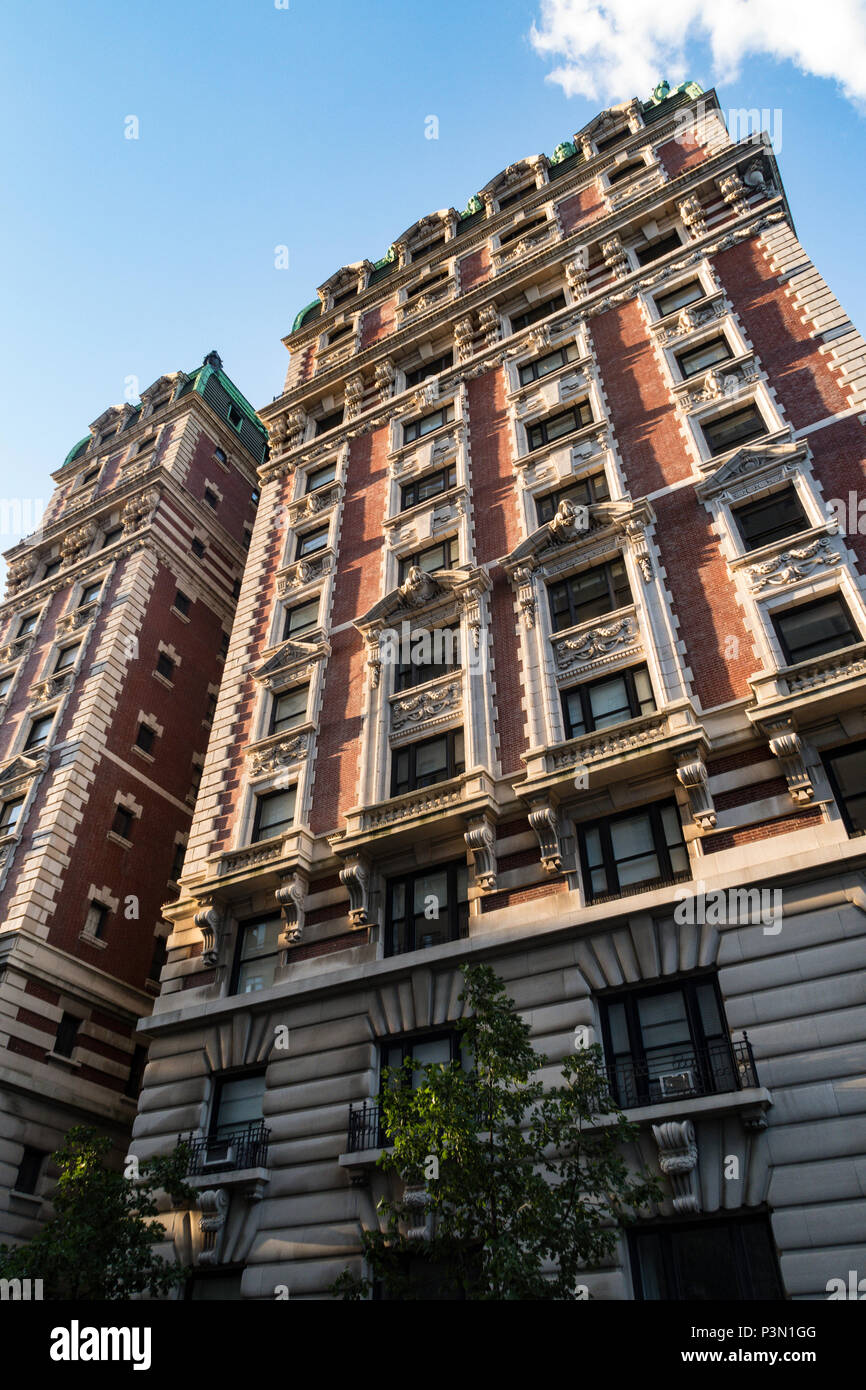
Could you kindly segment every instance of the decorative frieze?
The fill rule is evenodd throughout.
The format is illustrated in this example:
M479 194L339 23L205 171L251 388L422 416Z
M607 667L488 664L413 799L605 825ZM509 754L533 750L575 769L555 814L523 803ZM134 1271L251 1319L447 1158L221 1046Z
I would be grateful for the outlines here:
M562 771L614 758L619 758L630 753L641 751L654 744L663 742L671 731L668 716L657 715L642 718L600 733L585 735L573 740L550 757L551 771Z
M439 811L463 801L466 795L464 782L462 778L457 786L454 782L436 784L428 788L397 798L365 811L363 815L363 830L374 830L435 811Z
M320 489L305 495L287 507L287 514L289 525L296 526L313 517L324 515L337 503L342 495L343 487L342 483L336 482L329 487Z
M78 558L89 549L96 535L96 526L92 522L68 532L62 539L60 543L61 555L65 563L69 563Z
M452 715L460 709L462 704L462 677L458 675L451 678L444 678L416 693L402 694L391 698L391 728L393 733L413 731L420 726Z
M308 729L300 732L292 731L277 735L253 747L247 753L250 775L255 778L272 774L303 761L308 755L310 735Z
M727 312L723 296L717 296L711 303L696 307L688 306L681 310L675 322L658 329L658 340L664 346L706 324L725 317Z
M830 654L786 676L786 681L789 691L793 694L819 689L836 681L858 679L866 673L866 658L861 649L855 652L843 651Z
M334 561L333 551L329 549L314 556L302 559L287 567L278 575L277 582L278 594L283 595L302 588L322 578L330 572Z
M622 654L640 644L640 635L634 611L630 610L609 622L595 620L560 635L554 634L551 638L557 675L562 676L570 674L583 665L614 653Z
M70 688L73 677L73 672L68 672L54 674L35 684L29 692L28 704L33 707L43 704L57 697Z
M771 588L777 588L800 581L822 567L839 564L841 560L839 552L833 549L827 537L822 536L805 545L788 549L756 565L750 566L747 572L750 586L755 591Z

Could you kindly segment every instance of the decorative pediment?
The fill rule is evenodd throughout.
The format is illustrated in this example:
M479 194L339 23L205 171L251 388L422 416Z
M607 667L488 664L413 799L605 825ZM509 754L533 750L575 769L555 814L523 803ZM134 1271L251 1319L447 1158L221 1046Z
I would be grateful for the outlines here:
M706 500L722 492L731 485L787 465L793 471L805 460L807 447L805 443L783 443L741 448L730 458L720 464L709 463L704 477L694 488L700 500Z
M319 286L317 292L323 304L326 304L330 296L337 296L352 289L361 289L361 278L369 264L363 260L341 268Z
M119 429L126 425L130 417L137 414L132 405L126 403L118 405L114 405L108 408L89 426L94 438L111 427Z
M23 784L44 770L45 764L42 760L24 756L18 755L2 768L0 768L0 795L7 797L13 792L19 789L18 784Z
M634 502L628 499L578 506L565 499L560 505L554 518L535 530L508 555L499 561L511 578L526 567L535 568L554 558L559 559L565 547L577 546L589 540L596 542L608 534L620 534L626 537L642 558L645 544L642 540L646 526L654 520L652 509L646 501Z
M483 569L462 570L441 570L428 574L413 566L404 583L393 590L355 621L355 626L368 638L383 628L399 624L401 620L418 621L422 613L429 617L436 608L455 602L460 606L477 601L481 593L491 588L492 582Z
M285 683L306 672L311 665L322 660L330 654L330 644L323 639L315 642L290 639L282 644L268 657L266 661L252 672L254 679L270 689Z
M625 101L619 104L606 109L599 113L586 125L574 135L574 144L579 147L584 141L604 136L611 133L622 125L629 113L629 109L632 105L632 101Z
M501 171L480 190L480 195L486 203L499 195L506 194L523 183L537 184L537 170L547 164L546 155L536 154L514 162Z
M186 374L181 372L175 372L168 374L164 374L144 390L140 392L141 401L145 404L149 404L154 399L158 399L168 393L173 393L181 381L186 379Z
M410 226L396 239L395 244L409 251L422 251L424 243L431 240L445 232L451 222L453 214L453 209L442 209L424 216Z

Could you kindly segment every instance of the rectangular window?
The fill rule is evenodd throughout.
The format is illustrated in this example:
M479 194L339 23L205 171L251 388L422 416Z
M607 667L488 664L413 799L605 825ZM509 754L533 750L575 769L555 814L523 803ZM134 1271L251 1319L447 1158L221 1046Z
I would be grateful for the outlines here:
M96 900L92 900L89 905L84 925L84 933L98 939L103 939L107 928L110 911L106 905Z
M463 729L458 729L393 750L391 796L397 796L412 790L420 789L460 775L465 771Z
M34 632L39 615L38 613L33 613L25 615L21 618L17 632L16 638L21 638Z
M788 485L783 489L759 500L733 510L733 516L746 550L751 551L811 528L793 485Z
M405 385L407 389L417 385L428 378L437 375L451 367L453 363L453 353L449 351L442 356L429 360L410 370L405 373Z
M628 1239L636 1299L649 1301L731 1301L782 1300L785 1295L779 1272L777 1255L767 1216L750 1214L742 1217L683 1223L678 1221L647 1227L640 1224L628 1231Z
M691 280L667 292L656 297L655 303L659 316L665 316L678 311L704 297L706 293L701 283L697 280Z
M623 560L617 559L583 571L548 587L553 628L559 631L631 604L632 597Z
M836 595L801 605L771 617L787 663L793 665L852 645L862 640L861 635L855 626L847 607Z
M64 1012L58 1025L53 1046L53 1050L58 1056L71 1057L77 1042L78 1031L82 1020L77 1016Z
M286 613L282 640L284 641L304 631L314 628L318 625L318 618L320 601L318 597L305 603L289 609Z
M401 491L401 510L406 510L456 486L456 463L448 467L426 475L404 486Z
M227 410L227 420L230 425L237 430L240 430L243 418L241 411L236 407L230 403Z
M262 1120L263 1101L265 1090L265 1073L259 1071L235 1077L221 1077L217 1079L211 1115L210 1135L218 1138L235 1134Z
M425 1082L423 1067L435 1064L446 1065L461 1059L460 1037L454 1029L442 1032L417 1034L390 1041L383 1041L379 1046L380 1076L383 1082L385 1068L395 1071L401 1068L406 1060L411 1058L419 1067L412 1072L411 1089L416 1090ZM393 1086L397 1078L392 1076L390 1080Z
M680 248L682 244L678 232L674 232L648 246L641 246L635 249L635 254L640 266L644 266Z
M31 1146L25 1146L18 1168L13 1190L17 1192L32 1195L36 1193L45 1160L48 1156L47 1152Z
M173 681L176 668L175 663L166 653L160 652L157 659L156 669L159 674L167 680Z
M208 724L212 723L216 711L217 703L217 695L211 692L208 696L205 719Z
M413 285L407 292L406 297L407 302L425 293L433 288L441 286L448 280L450 274L447 271L443 272L438 272L424 277Z
M721 454L738 445L767 433L767 426L757 406L751 404L741 409L702 423L702 428L710 451L713 456Z
M328 335L327 346L330 347L352 334L354 330L354 323L350 323L341 325L333 329Z
M111 830L116 834L125 839L130 839L133 825L136 818L131 810L122 804L118 804L116 808Z
M514 241L522 238L528 233L536 232L547 226L551 225L545 216L539 216L520 221L506 231L500 233L499 243L502 248Z
M444 234L431 239L419 246L412 249L411 258L413 262L418 261L426 257L445 245L446 238Z
M173 606L176 610L184 616L188 616L191 605L191 600L186 594L177 589L175 596Z
M608 173L608 186L615 186L621 182L642 172L646 172L648 166L642 161L630 161L614 166Z
M138 729L135 742L137 747L147 754L152 754L156 737L155 730L145 723L140 723Z
M512 193L497 199L498 209L501 212L521 201L531 192L535 191L535 183L525 185L525 186Z
M337 427L342 423L343 417L343 407L339 410L328 415L320 417L315 423L315 435L319 436Z
M4 699L8 696L14 677L14 673L9 673L0 678L0 700Z
M298 559L317 553L327 548L329 536L329 527L326 526L315 531L308 532L298 538L296 557Z
M332 308L336 308L341 304L357 296L359 291L357 285L354 286L332 297Z
M108 548L120 540L123 535L123 526L117 526L105 532L102 541L101 549Z
M210 488L206 487L204 491L204 500L213 510L217 510L219 504L219 500L216 493Z
M175 844L172 864L170 873L170 877L173 882L179 882L183 867L187 848L184 843L179 841ZM151 978L158 978L154 976Z
M271 735L285 732L306 722L309 691L309 685L283 692L273 697L269 731Z
M429 414L404 425L403 432L403 443L407 444L423 437L450 422L453 417L453 410L450 403Z
M42 576L43 581L57 573L60 568L62 562L59 558L50 560L46 564Z
M25 797L19 797L4 801L0 807L0 835L9 835L16 828L24 803Z
M617 131L613 134L600 141L595 142L596 153L600 155L606 152L614 146L619 143L631 133L628 126Z
M53 713L36 719L31 724L24 747L25 751L32 750L43 747L47 743L54 721L55 715Z
M689 874L689 863L676 804L667 802L578 826L584 886L588 903L621 896L637 887L671 882Z
M539 525L549 521L554 517L561 501L568 500L580 505L589 505L608 500L610 496L606 475L603 471L587 477L569 486L535 499L537 516Z
M161 935L154 938L152 957L147 976L148 980L159 982L161 974L167 960L167 938ZM177 882L176 877L172 880Z
M466 937L468 933L468 871L465 862L458 862L411 875L392 879L387 883L385 952L388 956L427 948Z
M626 721L654 711L656 707L647 668L640 666L562 692L567 738L574 738L588 732Z
M594 421L589 401L585 400L568 410L531 424L527 429L528 447L532 451L589 425Z
M309 494L335 481L337 466L335 460L321 468L307 475L305 493Z
M555 296L520 313L510 316L511 330L513 334L533 324L566 307L565 295L560 293Z
M252 840L256 842L281 835L291 827L294 821L296 794L295 786L287 790L270 792L257 797Z
M834 750L823 755L824 764L838 805L849 833L857 834L866 832L866 741L843 748Z
M191 549L193 554L198 558L204 558L206 551L206 545L197 537L193 537L191 544Z
M55 674L69 670L74 667L77 656L80 649L80 644L75 644L61 649L58 653L54 669Z
M84 607L97 600L102 592L103 582L101 580L92 584L85 586L80 597L78 607Z
M399 566L399 584L404 582L410 570L414 567L420 568L424 573L432 573L438 570L453 568L457 563L459 552L457 538L453 537L434 546L400 559Z
M460 659L459 627L453 626L410 633L407 655L409 659L398 663L395 674L395 691L401 691L434 679L459 667Z
M137 1098L141 1088L143 1074L147 1061L147 1048L137 1045L134 1049L131 1060L127 1079L124 1088L123 1094L130 1098Z
M577 345L573 341L543 356L535 358L519 367L519 379L522 386L542 378L571 361L576 359L578 355Z
M232 993L243 994L260 991L273 986L281 952L280 940L284 925L280 917L240 924Z
M733 355L725 336L719 336L676 355L676 360L683 378L689 378L706 370L722 361L729 360Z

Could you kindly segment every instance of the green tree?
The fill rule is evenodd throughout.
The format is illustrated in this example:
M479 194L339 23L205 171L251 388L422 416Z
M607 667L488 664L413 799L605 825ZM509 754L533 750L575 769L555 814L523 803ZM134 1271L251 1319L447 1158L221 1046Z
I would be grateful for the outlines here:
M51 1157L61 1172L52 1199L54 1214L30 1241L17 1247L0 1246L0 1277L43 1279L46 1299L118 1300L142 1293L163 1294L186 1277L185 1269L156 1255L153 1247L165 1238L165 1228L152 1218L158 1215L157 1194L165 1190L177 1205L194 1203L195 1193L184 1181L189 1157L183 1145L170 1154L140 1162L136 1179L105 1166L104 1158L112 1148L111 1138L88 1126L76 1126L69 1131L61 1148Z
M618 1227L634 1219L636 1210L662 1195L656 1178L629 1171L621 1148L638 1134L610 1098L598 1045L578 1049L561 1064L561 1084L547 1085L538 1077L548 1058L532 1049L529 1029L491 968L463 965L465 1014L458 1026L464 1053L472 1064L418 1064L408 1057L401 1068L385 1069L380 1101L389 1150L380 1155L379 1165L405 1182L403 1197L379 1202L383 1229L363 1232L363 1250L373 1277L382 1280L388 1296L399 1300L438 1297L489 1300L574 1300L582 1269L602 1261L614 1249ZM331 1290L345 1300L362 1298L371 1286L345 1270ZM406 1232L423 1221L411 1192L425 1185L430 1238L409 1237Z

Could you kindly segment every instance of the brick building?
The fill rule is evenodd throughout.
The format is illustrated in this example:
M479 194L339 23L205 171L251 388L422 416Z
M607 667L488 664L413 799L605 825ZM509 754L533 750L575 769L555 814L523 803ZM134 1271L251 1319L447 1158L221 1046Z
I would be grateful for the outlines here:
M266 453L266 435L254 412L223 372L216 352L194 372L163 376L142 394L141 404L106 409L53 476L57 486L39 529L8 552L8 595L0 607L0 1090L0 1241L32 1235L51 1177L46 1160L72 1124L90 1120L117 1138L119 1154L125 1153L147 1047L134 1029L157 995L167 930L160 908L176 892L255 511L258 467Z
M863 1189L864 1049L866 541L843 507L863 478L864 345L797 240L770 145L729 139L714 93L662 84L651 97L609 109L554 151L509 165L468 203L421 218L377 262L359 261L330 276L284 340L291 358L283 395L263 411L271 448L181 883L159 999L143 1032L152 1040L132 1149L147 1156L192 1131L204 1221L167 1214L169 1238L198 1271L197 1296L322 1298L346 1263L359 1268L359 1230L376 1219L375 1104L381 1065L410 1050L426 1059L451 1056L462 960L486 960L504 977L542 1050L555 1061L572 1048L577 1027L603 1044L615 1095L640 1128L640 1157L668 1180L668 1196L587 1280L593 1298L815 1298L856 1265L866 1232Z

